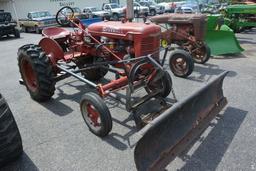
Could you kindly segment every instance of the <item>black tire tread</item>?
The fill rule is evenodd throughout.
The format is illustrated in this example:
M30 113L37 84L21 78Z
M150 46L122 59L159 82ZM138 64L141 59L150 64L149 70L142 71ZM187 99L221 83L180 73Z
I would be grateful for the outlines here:
M164 71L164 75L163 79L164 85L164 90L162 94L161 93L162 97L166 98L170 93L172 89L172 81L171 77L167 71Z
M7 103L0 93L0 167L1 167L17 158L21 155L23 150L21 137L16 122L10 109Z
M27 89L30 93L31 97L35 100L40 102L49 100L53 95L55 90L55 85L53 68L49 58L45 54L40 46L32 44L28 44L19 48L18 53L18 63L22 79L25 81L21 69L21 62L22 58L29 58L31 62L32 67L36 75L39 87L36 93L31 92L26 84Z

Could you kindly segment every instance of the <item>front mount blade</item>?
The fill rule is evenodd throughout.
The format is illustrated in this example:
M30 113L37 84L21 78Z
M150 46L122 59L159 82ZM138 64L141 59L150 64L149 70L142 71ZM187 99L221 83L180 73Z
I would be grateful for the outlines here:
M222 87L224 79L228 72L224 72L216 78L184 100L175 104L143 128L139 133L142 137L138 142L135 148L134 154L134 158L136 166L139 171L154 170L163 170L177 156L196 139L215 117L225 106L227 104L227 100L224 96Z

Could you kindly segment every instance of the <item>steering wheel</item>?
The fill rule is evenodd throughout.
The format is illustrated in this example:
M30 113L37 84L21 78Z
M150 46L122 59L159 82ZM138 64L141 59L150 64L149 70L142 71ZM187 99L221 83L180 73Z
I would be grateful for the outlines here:
M64 6L66 7L62 7L57 13L56 16L56 20L58 24L64 27L69 26L70 26L70 19L71 21L74 17L74 11L71 7L67 6Z

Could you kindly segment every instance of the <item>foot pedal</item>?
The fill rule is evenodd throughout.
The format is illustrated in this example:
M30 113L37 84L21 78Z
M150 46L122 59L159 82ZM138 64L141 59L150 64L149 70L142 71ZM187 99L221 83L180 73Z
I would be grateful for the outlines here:
M21 85L25 85L24 82L24 80L23 79L19 79L19 84Z

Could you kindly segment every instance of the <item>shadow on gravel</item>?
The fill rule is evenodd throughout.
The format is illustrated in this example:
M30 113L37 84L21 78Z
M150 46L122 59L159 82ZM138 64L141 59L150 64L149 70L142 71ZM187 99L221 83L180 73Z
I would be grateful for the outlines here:
M4 37L0 38L0 42L5 42L19 39L24 39L22 37L18 38L11 36L7 37Z
M23 152L22 156L17 160L15 161L10 163L4 167L0 169L0 171L39 171L39 169L37 167L25 152Z
M179 157L187 163L178 171L204 171L206 170L211 171L215 171L220 162L221 162L222 158L227 150L235 135L246 116L248 112L243 110L232 107L228 107L225 111L223 115L218 115L217 124L213 124L213 128L205 138L200 139L201 143L192 156L185 155L185 153Z
M210 64L206 64L204 65L195 65L193 73L194 71L196 74L196 76L189 76L187 79L189 80L201 82L206 82L210 80L214 76L216 76L224 72L226 70L220 69L218 65ZM233 71L229 71L227 77L234 77L238 74L237 73Z
M132 127L129 123L130 122L134 122L132 113L128 113L126 118L124 120L120 120L117 118L113 118L112 116L113 122L114 124L118 124L124 127L126 127L129 131L124 134L120 134L119 132L112 132L106 137L101 139L117 149L123 151L127 149L128 148L132 148L136 145L137 139L138 137L134 136L133 138L133 135L140 130L140 129L135 126L133 123ZM153 99L139 107L136 113L137 115L142 116L142 118L150 113L159 113L160 107L161 109L160 101L156 99ZM111 101L109 98L106 102L106 103L110 109L114 107L113 106L117 107L122 110L126 110L124 104L115 99L112 98ZM169 108L170 107L175 103L174 99L169 98L165 98L166 101ZM117 99L120 98L124 98L125 95L118 93L117 94ZM112 102L110 104L109 100L110 101Z
M236 59L243 58L247 58L247 56L242 53L239 53L235 54L227 54L219 56L215 56L212 58L219 60L223 60Z
M78 83L82 83L76 80L74 81L69 81L62 84L58 86L56 86L56 90L55 93L57 96L57 98L54 98L49 101L43 103L39 103L43 106L55 114L61 116L65 116L73 112L73 109L67 105L61 102L63 100L75 101L76 102L79 104L82 96L85 92L92 91L88 86L84 85L75 85ZM64 88L66 87L71 87L76 89L77 91L77 93L66 94Z

